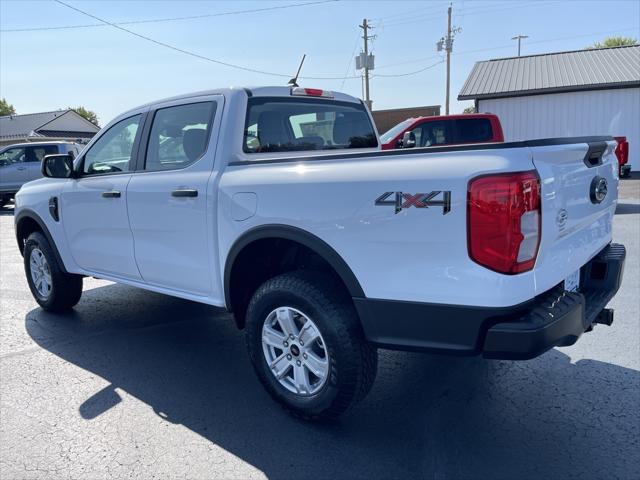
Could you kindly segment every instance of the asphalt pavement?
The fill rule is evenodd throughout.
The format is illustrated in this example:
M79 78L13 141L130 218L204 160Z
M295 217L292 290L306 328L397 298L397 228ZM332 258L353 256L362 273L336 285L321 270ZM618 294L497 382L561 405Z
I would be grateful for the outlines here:
M95 279L86 279L83 298L73 312L62 316L43 312L31 297L14 237L12 209L3 209L0 221L0 473L2 479L222 478L395 479L419 478L442 479L636 479L640 471L640 180L623 181L620 203L614 224L614 241L626 244L628 255L623 286L611 305L617 311L613 327L598 326L573 346L555 349L532 361L519 362L443 357L413 353L381 351L378 378L369 396L348 416L333 424L311 424L292 418L275 404L258 383L246 355L243 336L223 310Z

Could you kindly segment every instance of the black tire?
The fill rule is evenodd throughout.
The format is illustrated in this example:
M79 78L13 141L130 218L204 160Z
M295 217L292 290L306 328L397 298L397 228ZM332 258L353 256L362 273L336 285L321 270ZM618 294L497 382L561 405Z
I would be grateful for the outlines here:
M270 395L286 409L297 416L307 419L319 420L334 419L346 412L367 395L373 384L377 370L377 350L366 341L357 314L349 296L337 284L333 277L319 272L309 271L298 271L280 275L265 282L254 294L248 307L246 319L246 343L253 366L260 380ZM269 313L282 306L294 307L314 321L324 339L329 359L329 374L324 384L317 393L305 396L290 392L275 377L270 370L262 348L262 330Z
M33 232L26 240L24 248L24 264L27 280L31 291L38 304L46 311L57 312L65 311L70 309L78 303L82 295L83 277L79 275L69 274L62 271L59 266L51 246L45 236L39 232ZM48 294L44 295L40 292L34 283L31 271L31 254L34 249L38 249L42 253L47 265L51 280L51 287Z

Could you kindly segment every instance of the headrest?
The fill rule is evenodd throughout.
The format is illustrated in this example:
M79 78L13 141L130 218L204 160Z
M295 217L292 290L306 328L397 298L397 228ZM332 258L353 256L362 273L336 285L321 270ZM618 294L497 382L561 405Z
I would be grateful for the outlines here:
M186 130L183 134L183 148L185 153L191 162L193 162L199 158L204 153L206 145L206 129L197 128L199 129L192 129Z
M304 136L296 140L296 144L311 147L308 149L321 149L325 144L324 138L318 135L310 135L308 136Z
M283 127L282 116L280 112L270 111L266 111L259 115L257 127L258 137L261 146L265 147L269 145L280 145L288 143L288 139Z
M364 137L371 133L371 129L366 120L366 116L361 113L355 112L350 112L348 113L342 113L335 119L333 129L333 139L335 144L340 145L350 145L350 139L354 137Z

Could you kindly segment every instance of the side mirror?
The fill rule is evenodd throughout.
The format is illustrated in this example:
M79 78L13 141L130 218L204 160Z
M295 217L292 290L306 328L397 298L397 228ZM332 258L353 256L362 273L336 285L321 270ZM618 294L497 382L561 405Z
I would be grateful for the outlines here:
M416 138L414 133L412 132L405 132L403 136L402 143L403 148L414 148L416 145Z
M73 159L71 155L67 154L56 154L54 155L49 155L45 156L42 162L41 169L43 176L51 178L73 178Z

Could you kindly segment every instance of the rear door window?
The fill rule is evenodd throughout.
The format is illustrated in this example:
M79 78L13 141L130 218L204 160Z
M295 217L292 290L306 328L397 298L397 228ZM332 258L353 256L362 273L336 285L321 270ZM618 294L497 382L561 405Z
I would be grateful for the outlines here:
M484 142L491 141L493 137L491 124L488 118L472 118L470 119L460 119L456 120L456 139L455 143L463 143Z
M315 99L259 98L249 98L247 117L245 125L243 150L247 153L322 150L377 147L378 143L375 131L365 108L362 104Z
M216 102L201 102L158 109L154 117L148 144L144 169L148 171L170 170L184 168L194 163L205 153L216 108Z
M36 146L32 146L26 147L26 162L41 162L45 155L50 155L59 153L57 145L40 145Z

